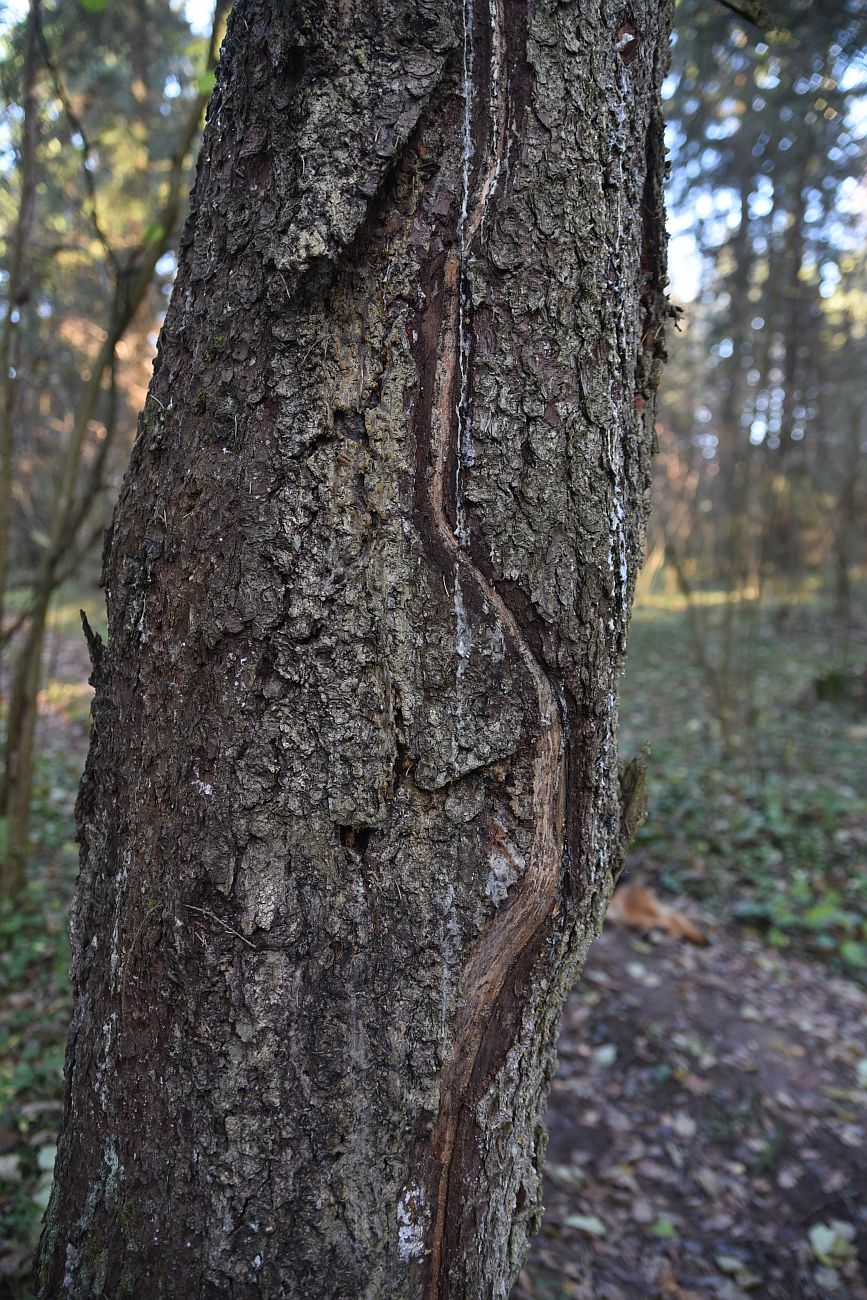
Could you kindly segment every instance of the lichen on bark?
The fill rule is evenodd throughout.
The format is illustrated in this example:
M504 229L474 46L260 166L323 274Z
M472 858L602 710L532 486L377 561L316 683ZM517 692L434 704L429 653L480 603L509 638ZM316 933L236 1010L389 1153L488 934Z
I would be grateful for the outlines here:
M39 1263L40 1294L224 1297L505 1298L540 1214L541 1116L562 1000L600 923L618 857L616 690L644 525L662 316L659 86L666 58L668 4L502 0L370 0L364 4L239 0L230 24L157 365L104 559L110 638L97 672L93 738L78 808L82 871L73 922L75 1013L68 1056L66 1116Z

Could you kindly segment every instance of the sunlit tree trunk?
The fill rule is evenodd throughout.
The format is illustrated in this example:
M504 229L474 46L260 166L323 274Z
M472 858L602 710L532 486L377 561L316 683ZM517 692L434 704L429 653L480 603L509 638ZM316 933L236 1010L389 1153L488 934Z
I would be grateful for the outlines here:
M21 101L23 113L18 172L20 191L15 223L7 238L8 258L3 321L0 327L0 655L3 648L2 635L6 605L11 527L12 489L14 462L14 423L19 375L16 343L20 330L21 313L29 296L26 278L28 244L32 233L36 192L34 167L38 136L38 118L36 91L38 63L37 32L39 17L39 0L31 0L26 30ZM10 860L0 849L0 897L16 894L23 883L22 864ZM0 774L0 813L5 803L5 780Z
M543 1105L562 1000L599 925L620 853L615 738L617 687L644 524L662 315L661 130L657 92L667 57L668 3L586 3L389 0L352 7L335 0L240 0L230 26L157 367L106 554L109 647L95 650L94 736L78 807L82 870L74 919L75 1016L68 1055L66 1115L38 1267L42 1296L504 1298L538 1219Z

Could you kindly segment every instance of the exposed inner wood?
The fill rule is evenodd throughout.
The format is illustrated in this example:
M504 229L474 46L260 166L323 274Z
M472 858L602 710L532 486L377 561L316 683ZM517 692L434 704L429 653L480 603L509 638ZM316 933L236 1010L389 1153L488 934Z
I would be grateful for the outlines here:
M493 608L506 638L523 663L535 687L538 719L533 770L533 839L524 875L492 918L466 964L451 1054L441 1078L441 1104L431 1143L437 1172L430 1244L429 1300L448 1294L446 1237L452 1198L459 1196L454 1173L456 1137L483 1041L510 971L554 909L562 854L565 782L565 751L560 709L556 692L514 614L460 544L446 515L446 471L453 446L460 466L461 404L459 397L462 336L464 332L462 278L472 242L481 229L505 161L508 110L507 83L502 71L506 52L502 3L492 0L489 9L490 60L487 79L490 94L476 136L484 140L484 152L473 194L465 194L459 240L446 256L442 278L442 311L433 388L429 501L438 538L454 566L454 582L474 584L484 603ZM470 112L476 70L465 60L465 94ZM465 0L466 41L471 44L474 15L472 0Z

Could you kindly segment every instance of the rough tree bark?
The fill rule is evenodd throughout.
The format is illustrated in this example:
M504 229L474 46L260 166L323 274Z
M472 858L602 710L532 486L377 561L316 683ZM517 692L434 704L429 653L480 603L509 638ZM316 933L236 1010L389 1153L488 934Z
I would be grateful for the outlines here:
M94 735L78 808L82 871L73 925L76 1008L68 1055L66 1117L38 1264L42 1296L473 1298L506 1296L538 1219L543 1105L562 1000L600 923L619 857L615 707L632 587L642 545L664 301L659 85L667 57L668 1L442 0L239 0L230 25L157 366L106 553L109 647L94 647Z

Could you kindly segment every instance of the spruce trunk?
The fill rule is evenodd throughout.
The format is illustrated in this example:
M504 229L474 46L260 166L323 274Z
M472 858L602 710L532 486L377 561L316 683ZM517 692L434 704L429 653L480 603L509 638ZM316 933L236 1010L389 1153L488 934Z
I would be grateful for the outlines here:
M75 1012L68 1053L66 1115L38 1265L41 1296L441 1300L507 1296L540 1215L541 1117L563 999L600 924L621 852L615 719L630 602L643 542L664 300L659 84L667 61L669 3L442 0L239 0L230 23L156 369L105 555L109 645L94 645L95 726L78 808L82 869L73 923Z

